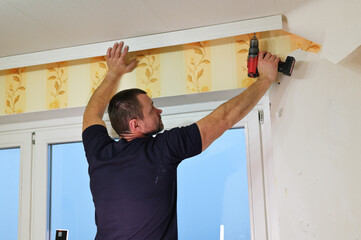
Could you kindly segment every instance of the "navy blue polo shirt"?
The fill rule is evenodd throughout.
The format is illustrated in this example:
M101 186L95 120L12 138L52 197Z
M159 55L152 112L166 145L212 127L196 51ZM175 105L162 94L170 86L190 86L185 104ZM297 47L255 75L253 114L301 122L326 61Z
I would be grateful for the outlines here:
M95 219L97 227L97 234L95 239L100 240L143 239L158 240L163 239L170 240L177 239L177 166L182 160L199 154L202 150L201 136L197 125L193 124L187 127L175 128L156 135L135 139L129 142L123 139L116 142L109 136L105 127L100 125L93 125L84 130L82 137L86 155L89 166L90 186L95 207Z

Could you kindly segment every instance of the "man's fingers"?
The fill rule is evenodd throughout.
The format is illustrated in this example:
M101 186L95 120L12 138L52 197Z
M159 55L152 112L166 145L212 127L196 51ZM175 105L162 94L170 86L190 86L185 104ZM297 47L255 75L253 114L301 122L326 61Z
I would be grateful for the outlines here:
M268 52L264 51L260 51L259 54L259 59L270 60L272 56L272 54Z
M128 46L125 46L122 52L120 57L122 57L120 58L124 60L128 52L129 48Z
M271 53L267 52L265 56L264 57L265 60L270 60L271 56L272 57Z
M280 58L275 56L274 62L278 64L280 60Z
M263 51L260 51L259 54L259 56L258 56L260 60L266 60L275 62L279 62L281 60L276 56L271 54L271 53Z
M258 55L259 59L263 59L266 53L265 51L260 51Z
M124 42L120 42L114 44L113 48L109 48L107 51L107 61L109 70L111 70L116 74L120 76L124 74L125 73L130 72L136 67L138 62L137 63L136 59L132 60L129 64L126 63L126 59L129 49L129 47L124 45Z
M111 53L112 49L110 46L107 51L107 54L106 55L108 59L111 57Z
M269 59L269 61L274 62L278 64L278 63L280 60L280 58L275 55L271 55Z
M118 46L115 53L115 57L118 58L121 56L124 43L125 42L120 42L118 45Z
M107 57L110 58L114 58L114 57L118 58L122 56L123 56L124 52L125 51L121 51L123 50L124 42L116 43L118 42L114 43L113 47L112 48L108 48L107 53Z
M118 43L115 43L113 46L112 50L111 51L110 56L112 59L115 55L116 50L118 45Z
M137 66L138 62L136 59L133 59L126 67L126 72L130 72Z

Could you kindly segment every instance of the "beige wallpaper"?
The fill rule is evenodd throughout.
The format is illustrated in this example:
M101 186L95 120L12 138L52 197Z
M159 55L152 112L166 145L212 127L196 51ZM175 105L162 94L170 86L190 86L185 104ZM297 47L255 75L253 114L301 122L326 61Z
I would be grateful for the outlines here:
M211 64L211 59L212 51L209 40L204 42L200 42L189 44L184 46L185 58L186 67L185 70L187 86L186 89L186 93L193 93L206 92L212 90L212 82L211 69L212 65Z
M150 97L157 97L161 96L161 75L160 60L161 58L160 49L155 49L139 52L136 55L137 60L139 61L136 70L136 85L137 87L145 90Z
M132 87L137 87L145 90L151 97L170 96L248 87L255 80L247 77L247 58L250 38L254 35L249 34L229 38L200 42L179 46L155 49L130 53L130 57L136 57L139 61L138 67L132 72L123 77L119 90ZM89 98L104 78L107 71L105 56L95 58L56 63L44 65L0 71L0 115L47 110L52 109L85 106ZM278 55L283 61L290 52L296 49L317 53L321 49L320 45L281 30L257 33L260 44L260 50L266 50Z

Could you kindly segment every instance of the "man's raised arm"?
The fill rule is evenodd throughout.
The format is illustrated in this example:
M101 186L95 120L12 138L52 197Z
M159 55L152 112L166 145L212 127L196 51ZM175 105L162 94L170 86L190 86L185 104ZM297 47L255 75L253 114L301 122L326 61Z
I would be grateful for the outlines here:
M93 94L90 99L83 115L83 132L88 126L99 124L105 126L103 119L104 112L110 100L113 96L118 87L121 78L124 74L132 71L136 67L137 63L134 58L128 65L125 61L128 50L128 45L123 48L124 42L114 44L113 48L109 48L106 55L107 59L108 71L103 81L102 82Z
M247 115L254 107L266 92L274 81L276 80L278 73L278 66L279 58L268 53L264 52L259 52L258 69L260 76L257 81L240 94L221 105L211 113L197 122L200 131L202 142L202 152L214 141L235 124Z

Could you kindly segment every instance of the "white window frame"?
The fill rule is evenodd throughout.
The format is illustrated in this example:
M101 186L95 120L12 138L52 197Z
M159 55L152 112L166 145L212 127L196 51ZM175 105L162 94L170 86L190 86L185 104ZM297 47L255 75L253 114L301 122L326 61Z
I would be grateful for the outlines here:
M52 144L81 141L82 117L84 107L36 113L28 113L11 116L1 116L0 120L5 120L6 124L0 124L0 137L11 131L35 132L34 155L32 165L26 167L32 171L32 192L31 205L27 211L31 212L31 216L25 215L31 221L30 240L48 240L49 233L48 218L49 214L48 203L49 190L48 181L48 146ZM275 203L274 172L273 166L268 95L264 96L254 109L242 120L234 126L234 128L245 127L246 141L249 193L251 236L253 240L278 240L278 222L277 209ZM155 105L163 110L162 118L166 128L190 124L205 116L221 104L242 91L242 89L230 90L190 95L157 98L153 99ZM110 136L117 137L112 129L107 114L104 117ZM29 239L25 230L24 234L20 234L20 240ZM261 124L259 120L259 112L262 112L264 117Z
M11 133L0 133L0 149L16 148L20 148L19 190L19 197L18 220L18 239L30 239L30 216L31 188L31 171L32 149L32 132L13 132ZM6 207L5 205L0 207Z

